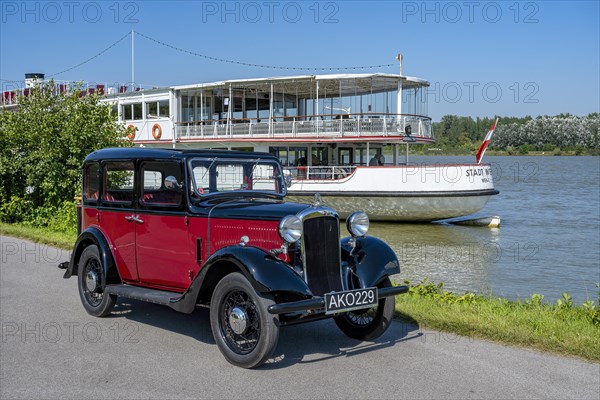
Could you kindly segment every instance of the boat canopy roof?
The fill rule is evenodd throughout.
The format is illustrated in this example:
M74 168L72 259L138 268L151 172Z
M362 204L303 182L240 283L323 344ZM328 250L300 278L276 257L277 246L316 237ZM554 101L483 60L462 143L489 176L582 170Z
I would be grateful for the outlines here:
M373 73L364 73L362 74L333 74L288 76L261 78L239 79L165 87L157 87L142 90L146 94L152 94L167 93L172 90L184 92L192 92L205 90L230 88L260 93L269 93L273 84L275 93L287 93L306 98L315 96L317 82L319 87L319 97L323 98L358 95L397 91L398 87L398 81L402 79L402 89L408 89L428 87L430 83L426 80L421 78L395 74ZM139 97L139 91L121 93L111 93L107 95L108 98L123 97Z
M429 86L429 82L421 78L406 76L401 76L397 74L370 73L362 74L340 74L306 75L260 78L228 80L215 82L176 86L171 88L175 90L186 91L225 88L245 89L256 90L260 92L268 92L272 83L276 88L277 92L284 92L303 97L307 97L314 93L317 82L321 93L319 97L333 97L343 95L352 95L393 91L398 90L398 82L401 78L403 89L425 87Z

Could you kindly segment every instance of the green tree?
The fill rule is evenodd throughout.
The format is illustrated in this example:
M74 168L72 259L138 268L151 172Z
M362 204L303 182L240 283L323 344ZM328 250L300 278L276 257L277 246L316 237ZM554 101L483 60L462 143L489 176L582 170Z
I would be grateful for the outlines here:
M60 207L65 201L72 202L74 195L81 191L81 166L86 155L95 150L106 147L130 146L130 142L125 139L125 127L117 121L117 116L112 111L111 105L101 101L98 95L87 95L78 86L67 92L57 93L53 81L39 85L32 89L28 96L19 97L19 108L15 111L0 110L0 206L6 209L7 203L14 202L21 204L23 199L31 204L32 209Z

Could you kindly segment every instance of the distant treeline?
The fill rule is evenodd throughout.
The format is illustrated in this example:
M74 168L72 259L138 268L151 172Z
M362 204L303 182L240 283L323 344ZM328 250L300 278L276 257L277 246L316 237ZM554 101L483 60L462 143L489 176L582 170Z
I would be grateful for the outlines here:
M597 153L600 146L600 113L593 113L586 116L576 116L569 114L562 114L554 116L541 116L534 118L529 116L521 118L501 116L490 144L489 150L525 153L532 151L558 152L563 151L570 151L580 154L584 152ZM434 146L446 151L474 151L481 143L495 119L489 118L476 118L447 115L438 122L432 124L437 142Z

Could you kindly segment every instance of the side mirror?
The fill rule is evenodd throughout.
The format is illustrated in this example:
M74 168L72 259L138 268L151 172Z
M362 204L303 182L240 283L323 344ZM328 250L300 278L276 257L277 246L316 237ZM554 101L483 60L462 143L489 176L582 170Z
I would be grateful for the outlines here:
M167 176L164 181L164 184L165 188L170 189L179 189L182 187L174 176Z
M286 187L290 188L289 187L292 185L292 176L290 175L286 175L285 178Z

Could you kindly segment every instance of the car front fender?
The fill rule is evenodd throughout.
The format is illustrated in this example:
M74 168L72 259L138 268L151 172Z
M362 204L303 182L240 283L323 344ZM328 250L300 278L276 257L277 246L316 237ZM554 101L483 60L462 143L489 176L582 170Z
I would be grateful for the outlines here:
M241 272L249 281L258 293L268 293L285 292L303 300L312 297L312 293L305 282L288 264L263 250L255 247L235 245L223 248L212 254L202 267L190 286L182 296L170 306L179 311L188 313L193 311L197 300L202 291L211 292L222 277L231 272Z
M400 273L400 264L394 251L383 241L374 237L370 237L356 238L354 248L350 245L351 237L347 237L341 240L342 248L343 260L358 278L362 288L377 286L382 280L391 275Z

